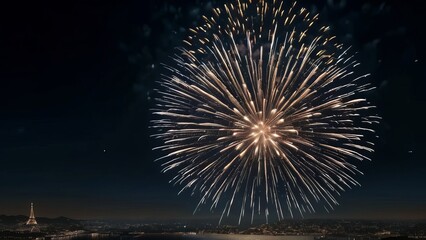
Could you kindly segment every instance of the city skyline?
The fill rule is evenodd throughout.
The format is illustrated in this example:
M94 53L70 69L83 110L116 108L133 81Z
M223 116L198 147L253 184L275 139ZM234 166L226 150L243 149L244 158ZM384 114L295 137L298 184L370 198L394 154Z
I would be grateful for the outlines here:
M218 222L220 214L205 207L193 214L198 199L188 193L178 194L181 189L168 183L174 174L161 172L161 164L153 161L162 154L151 150L160 143L148 137L154 132L149 128L156 82L162 73L161 66L186 36L186 30L199 22L201 14L209 14L212 5L221 5L221 1L190 1L183 3L170 1L126 1L118 3L70 3L63 5L56 3L27 3L25 9L18 3L5 3L0 14L3 35L0 39L0 79L4 85L0 89L2 111L0 119L0 160L2 164L0 171L0 215L28 215L28 206L32 201L37 207L37 216L48 217L66 216L75 219L131 219L147 221L196 220ZM379 138L371 162L365 161L358 165L364 174L357 177L362 187L354 187L343 193L335 210L328 213L318 206L318 213L304 215L308 218L363 219L424 219L426 215L426 164L425 133L423 112L426 108L425 35L419 32L424 21L420 16L426 11L422 4L390 1L342 1L342 5L325 1L299 1L299 5L318 13L341 41L352 46L363 71L371 73L370 80L378 89L369 95L383 120L378 129ZM224 223L237 223L232 217Z

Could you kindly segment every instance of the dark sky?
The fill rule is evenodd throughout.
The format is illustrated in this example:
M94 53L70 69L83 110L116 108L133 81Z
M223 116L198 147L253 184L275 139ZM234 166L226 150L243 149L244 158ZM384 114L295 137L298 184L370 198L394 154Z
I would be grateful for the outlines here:
M156 144L150 137L149 121L152 91L161 72L160 62L165 61L185 35L185 29L196 24L202 12L208 14L211 6L220 4L208 1L148 1L51 1L0 3L0 214L27 214L30 201L36 203L36 215L49 216L66 216L75 218L140 219L144 220L206 218L213 215L206 211L191 215L197 200L186 194L176 196L180 188L167 184L172 175L161 174L159 164L153 162L158 153L150 149ZM303 1L299 4L319 13L322 20L331 25L339 40L352 45L364 70L372 73L371 81L379 88L371 96L384 120L378 129L380 138L372 161L359 165L366 175L357 177L363 186L348 191L338 200L341 204L333 213L320 212L309 217L352 218L426 218L426 107L425 8L422 1L401 1L331 0L327 1Z

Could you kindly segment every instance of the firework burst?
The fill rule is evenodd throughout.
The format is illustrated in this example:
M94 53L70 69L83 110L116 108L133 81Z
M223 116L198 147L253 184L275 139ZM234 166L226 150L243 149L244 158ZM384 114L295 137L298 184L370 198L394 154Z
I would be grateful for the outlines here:
M379 117L373 115L369 109L374 108L362 97L363 93L372 89L371 85L360 83L367 75L358 76L353 72L358 64L341 44L336 43L327 26L320 26L317 22L318 15L312 15L305 8L297 9L294 4L288 7L280 1L249 0L226 4L221 8L214 9L211 17L203 17L203 24L190 30L190 34L174 57L172 66L165 66L168 72L160 82L161 88L154 113L158 117L151 122L158 132L154 137L159 138L164 144L156 148L166 152L161 159L164 172L171 170L175 175L171 182L182 186L181 192L187 189L200 198L198 207L207 203L211 210L223 206L222 216L228 216L233 208L238 208L240 221L246 215L251 216L252 222L255 214L264 214L267 220L271 212L276 212L278 219L283 219L287 214L314 212L318 202L322 202L327 211L337 204L336 197L346 189L359 184L354 178L359 171L351 161L368 159L368 153L372 151L373 144L365 139L374 133L371 126L379 121Z

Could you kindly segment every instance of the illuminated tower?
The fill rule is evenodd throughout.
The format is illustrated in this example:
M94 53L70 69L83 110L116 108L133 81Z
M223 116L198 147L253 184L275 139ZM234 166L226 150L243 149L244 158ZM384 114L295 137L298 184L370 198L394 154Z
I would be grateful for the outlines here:
M27 220L26 225L37 225L37 222L35 218L33 206L33 203L31 203L31 207L30 214L28 221Z

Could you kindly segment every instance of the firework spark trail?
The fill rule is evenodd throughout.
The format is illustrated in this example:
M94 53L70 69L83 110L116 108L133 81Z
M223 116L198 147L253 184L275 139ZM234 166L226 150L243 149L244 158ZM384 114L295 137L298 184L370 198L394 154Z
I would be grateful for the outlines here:
M181 192L188 189L200 197L199 206L209 203L211 210L224 205L222 217L229 216L231 209L239 208L239 222L246 214L246 209L250 209L251 221L255 214L265 214L267 220L271 208L275 209L278 219L283 219L286 214L294 215L294 209L302 215L306 212L314 212L316 203L322 201L327 211L337 204L336 196L346 189L359 184L352 176L361 172L349 161L369 159L366 155L372 151L373 143L364 140L374 132L371 128L381 118L371 114L369 109L374 107L362 97L364 92L374 88L360 81L369 75L355 76L353 71L358 64L343 46L335 42L334 37L328 34L329 27L316 24L318 15L313 16L304 9L297 10L294 3L286 9L281 1L250 0L226 4L221 8L214 9L211 17L203 17L204 23L200 26L190 30L190 35L174 57L174 66L165 66L169 73L163 76L154 114L159 117L152 121L159 134L152 135L165 143L157 148L166 153L161 159L164 172L171 170L177 175L169 182L183 186Z

